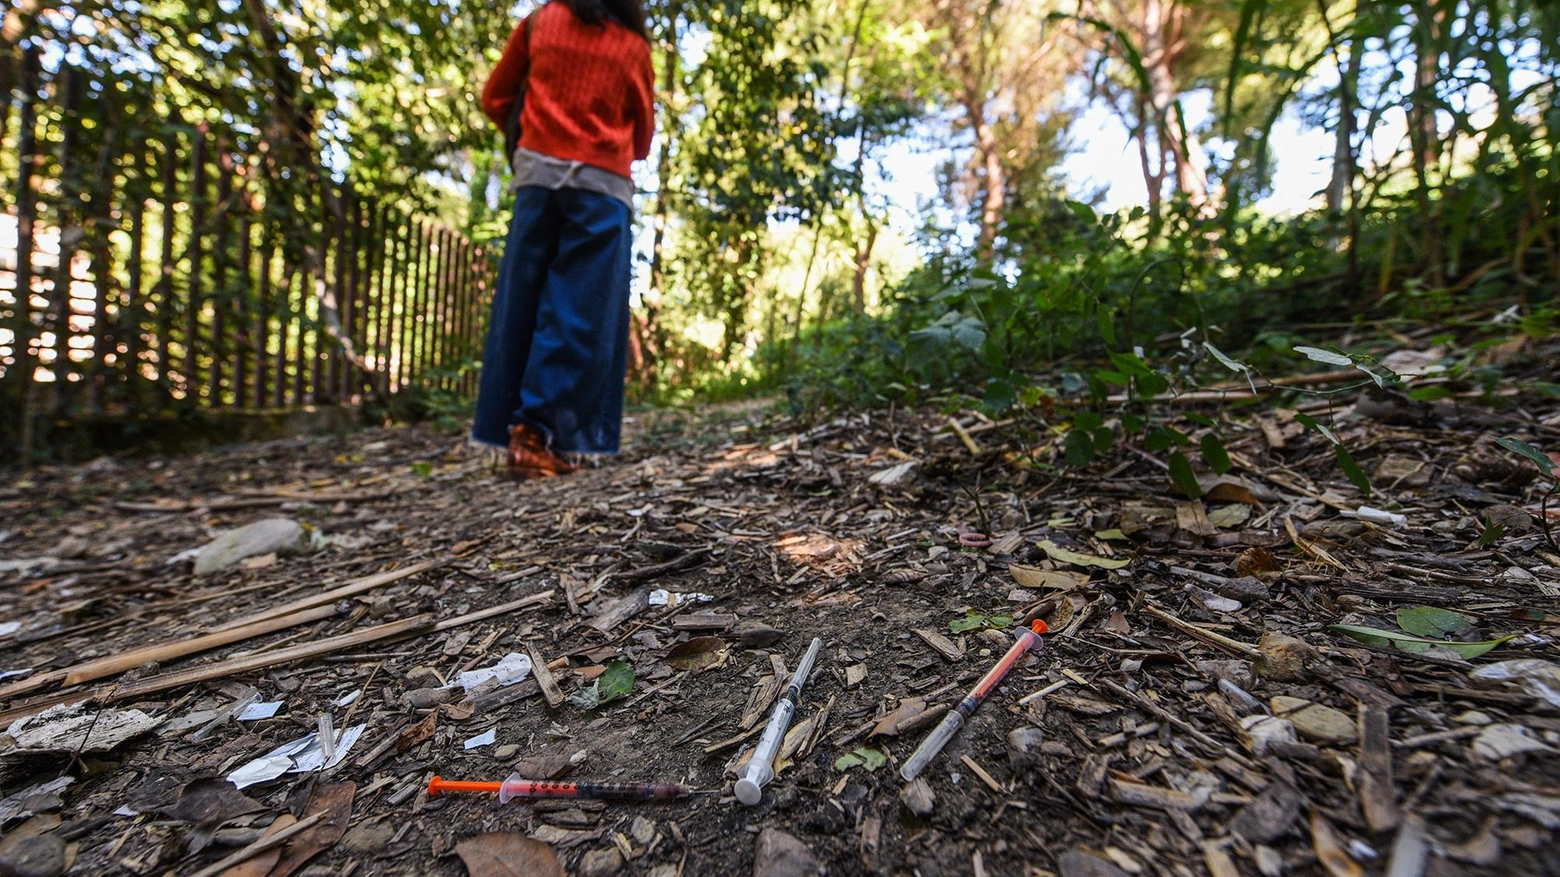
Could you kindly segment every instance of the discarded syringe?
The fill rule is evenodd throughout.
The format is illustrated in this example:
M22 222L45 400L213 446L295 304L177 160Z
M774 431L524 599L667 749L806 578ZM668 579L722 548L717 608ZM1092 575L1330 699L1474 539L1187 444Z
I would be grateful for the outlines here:
M680 798L700 792L679 784L631 782L560 782L528 780L515 773L502 782L477 782L445 780L437 775L431 778L428 788L428 795L455 792L482 793L496 793L501 804L518 797L583 798L623 801L659 800Z
M775 706L768 723L741 776L735 785L735 794L739 801L746 806L755 806L762 800L762 787L775 777L773 764L797 705L801 690L811 672L822 645L822 639L815 637L804 654L785 691Z
M1021 627L1016 630L1017 640L992 669L984 675L969 692L942 720L901 767L900 775L905 782L913 781L946 744L962 727L970 716L1026 652L1041 643L1040 634L1048 632L1044 621L1036 620L1033 624L1033 629Z

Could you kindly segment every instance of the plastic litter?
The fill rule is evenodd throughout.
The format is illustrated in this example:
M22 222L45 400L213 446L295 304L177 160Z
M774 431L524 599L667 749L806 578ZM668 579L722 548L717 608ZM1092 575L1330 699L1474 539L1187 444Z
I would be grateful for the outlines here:
M1040 635L1048 631L1045 622L1037 619L1033 624L1033 629L1020 627L1015 630L1016 641L1003 656L976 684L923 741L901 768L900 775L905 782L913 781L946 744L963 726L968 718L1028 651L1044 642Z
M511 652L494 665L460 673L456 682L467 692L491 680L496 682L498 687L505 687L523 681L532 671L532 664L529 656Z
M677 784L662 784L631 782L557 782L528 780L515 773L502 782L473 782L445 780L435 775L429 782L428 793L430 797L441 793L460 792L497 794L501 803L507 803L517 797L582 798L629 801L674 799L704 792Z
M736 797L745 806L755 806L762 798L762 786L774 779L773 763L796 707L802 688L811 672L822 645L821 638L814 637L799 664L786 689L774 707L769 721L735 788Z
M366 728L366 724L358 724L344 730L334 741L332 757L327 760L324 756L318 733L312 733L284 744L241 766L228 775L227 779L240 789L253 785L274 780L288 773L298 773L331 768L341 763Z
M1515 684L1527 693L1544 701L1552 707L1560 709L1560 665L1537 658L1527 658L1502 661L1480 667L1470 673L1470 678L1477 683Z

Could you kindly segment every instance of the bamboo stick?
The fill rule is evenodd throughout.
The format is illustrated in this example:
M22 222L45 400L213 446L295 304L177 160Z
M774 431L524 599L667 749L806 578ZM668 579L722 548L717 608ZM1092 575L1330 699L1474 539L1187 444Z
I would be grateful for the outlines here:
M399 569L364 577L333 589L308 596L237 619L212 629L219 632L289 614L311 607L334 603L338 600L348 598L409 576L441 567L449 563L450 557L422 562Z

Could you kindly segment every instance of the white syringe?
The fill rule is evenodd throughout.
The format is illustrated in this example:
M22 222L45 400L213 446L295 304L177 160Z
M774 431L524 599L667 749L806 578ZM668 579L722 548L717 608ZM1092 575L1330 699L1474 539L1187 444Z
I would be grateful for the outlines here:
M739 801L746 806L756 806L762 798L762 787L774 778L773 763L795 710L803 686L811 671L822 645L822 639L815 637L801 660L786 689L775 706L768 723L741 776L735 786L735 794Z

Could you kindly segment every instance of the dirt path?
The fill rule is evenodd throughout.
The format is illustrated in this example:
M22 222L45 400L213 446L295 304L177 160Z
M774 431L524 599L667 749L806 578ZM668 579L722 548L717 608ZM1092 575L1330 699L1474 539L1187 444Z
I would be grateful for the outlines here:
M1234 467L1200 502L1174 494L1157 455L1117 450L1087 471L1055 469L1056 436L1025 422L998 426L961 414L968 446L937 412L857 414L805 429L750 407L638 421L624 458L567 480L506 484L458 437L420 427L254 445L193 458L120 460L14 476L0 497L0 700L9 723L51 701L92 701L14 723L0 747L0 863L26 853L82 874L192 874L297 817L321 819L242 874L463 874L456 845L488 832L523 832L552 846L569 874L749 875L807 874L811 858L833 875L1360 874L1560 873L1559 558L1538 528L1536 470L1488 441L1499 434L1555 443L1553 410L1408 428L1344 419L1341 434L1376 484L1368 501L1341 475L1326 440L1279 414L1249 414L1223 431ZM501 779L517 769L532 777L681 783L718 793L650 805L427 795L428 778ZM825 644L796 716L787 764L754 809L731 798L734 762L756 738L782 678L815 635ZM1041 617L1051 626L1043 648L1014 670L912 788L896 772L928 729L1014 640L1006 625ZM178 642L383 572L422 570L288 615L284 627L188 657L168 657L74 684L86 662ZM232 528L279 516L306 524L318 551L258 556L197 578L181 554ZM366 725L339 765L234 789L215 780L318 727L323 713L337 730ZM455 678L529 649L546 661L564 702L549 707L535 679L465 694ZM1340 623L1395 631L1437 624L1458 629L1419 654L1328 629ZM250 690L281 705L273 718L205 726ZM478 874L538 873L510 839ZM1527 684L1477 679L1474 669L1529 658ZM177 674L246 656L250 668L191 683ZM648 606L652 588L710 601ZM401 623L391 640L338 640ZM1481 657L1469 643L1516 635Z

